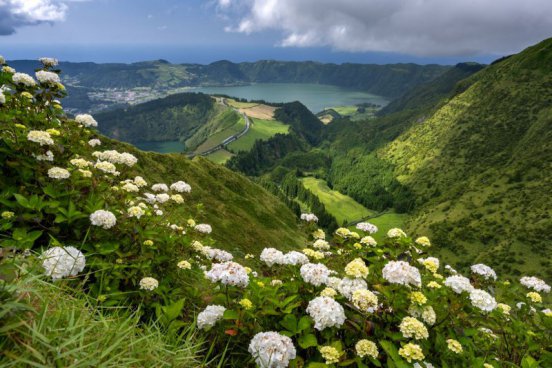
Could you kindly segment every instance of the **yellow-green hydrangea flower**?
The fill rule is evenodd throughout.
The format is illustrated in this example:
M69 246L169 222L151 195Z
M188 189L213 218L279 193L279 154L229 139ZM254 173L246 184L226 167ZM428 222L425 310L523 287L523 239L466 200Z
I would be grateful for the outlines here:
M409 343L400 348L399 351L399 355L406 359L409 363L413 360L420 361L424 359L425 357L422 349L419 345L411 343Z
M14 217L15 216L14 212L8 211L4 211L3 213L2 211L1 217L4 219L10 219Z
M239 303L244 309L248 310L253 309L253 304L249 299L245 298L241 300L240 299Z
M181 260L183 261L178 262L177 267L181 269L191 269L191 263L185 260Z
M463 350L462 346L457 340L453 339L447 339L447 345L448 349L457 354L459 354L463 352Z
M370 356L376 360L379 354L377 347L375 343L371 341L366 339L362 339L357 342L355 346L356 353L359 357L364 358L362 357Z
M148 246L153 246L154 242L151 240L145 240L143 243L143 245Z
M364 261L360 258L357 258L347 264L345 268L345 272L347 276L354 278L365 278L369 275L369 270Z
M542 302L542 298L540 294L536 292L530 292L526 295L532 302L536 303L540 303Z
M427 298L426 297L423 293L418 291L415 291L410 293L409 297L412 303L419 305L423 305L427 302Z
M324 346L319 349L319 350L322 356L326 361L326 364L334 364L339 362L339 357L340 359L341 354L337 349L331 346Z

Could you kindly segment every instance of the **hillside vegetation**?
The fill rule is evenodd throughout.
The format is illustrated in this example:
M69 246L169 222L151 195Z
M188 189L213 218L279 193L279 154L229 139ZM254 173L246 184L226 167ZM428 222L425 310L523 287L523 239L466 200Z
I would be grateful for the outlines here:
M552 154L550 147L551 121L552 39L546 41L494 64L463 80L457 81L480 67L461 64L435 81L392 103L381 111L381 117L364 126L339 124L329 127L328 137L333 140L330 181L336 189L348 194L370 208L377 209L377 203L387 196L382 205L415 212L407 228L430 234L446 255L463 266L475 260L488 262L503 272L516 274L527 269L551 277L549 263L551 218L549 197L551 170L549 164Z
M319 218L311 213L301 213L301 232L297 231L295 220L273 195L239 175L201 158L191 161L181 156L143 153L126 144L102 137L95 129L97 122L90 114L67 118L58 100L66 94L55 69L56 60L42 59L43 67L33 77L4 67L0 73L0 171L0 281L0 366L109 366L128 367L165 366L299 368L386 366L400 368L421 366L497 368L504 365L515 367L546 367L552 364L551 338L552 318L546 295L552 287L536 277L507 278L483 263L471 265L467 278L442 260L431 257L432 243L426 236L410 235L394 227L377 241L372 237L379 228L364 221L353 230L341 227L329 233L318 227ZM291 125L291 136L313 145L319 140L312 132L301 132L304 114L300 105L282 106L280 117ZM298 181L296 172L284 169L279 176L285 194L314 207L320 204ZM267 248L271 235L278 244ZM216 242L219 230L225 235Z

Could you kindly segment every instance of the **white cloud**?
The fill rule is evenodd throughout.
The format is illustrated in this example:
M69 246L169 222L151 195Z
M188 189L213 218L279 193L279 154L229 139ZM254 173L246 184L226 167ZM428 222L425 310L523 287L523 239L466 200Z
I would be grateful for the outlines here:
M548 37L552 37L552 0L219 0L217 10L237 21L225 28L231 31L249 33L267 30L281 31L281 45L298 47L319 46L330 46L336 50L353 51L374 51L397 52L424 56L437 55L469 55L513 52Z
M64 20L67 12L67 5L64 3L72 1L62 0L0 0L0 35L9 35L15 33L16 29L23 26L57 22Z

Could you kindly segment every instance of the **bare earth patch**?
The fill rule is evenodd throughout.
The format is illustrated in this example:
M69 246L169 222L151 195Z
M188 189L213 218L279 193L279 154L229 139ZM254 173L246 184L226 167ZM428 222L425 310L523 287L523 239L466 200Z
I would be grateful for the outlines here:
M270 120L274 119L274 114L276 107L266 105L262 104L259 104L254 106L246 108L240 108L239 111L245 114L250 117L260 119L266 120Z

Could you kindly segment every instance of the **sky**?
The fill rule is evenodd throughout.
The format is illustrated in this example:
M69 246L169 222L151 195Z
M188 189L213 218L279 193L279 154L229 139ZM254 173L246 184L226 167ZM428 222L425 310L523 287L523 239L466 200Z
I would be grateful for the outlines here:
M0 53L9 59L35 59L42 56L53 56L66 61L123 62L163 59L178 63L207 63L223 59L239 62L266 59L289 60L312 60L324 62L394 63L401 62L452 64L463 61L490 62L499 57L517 52L552 35L552 0L201 0L0 0Z

